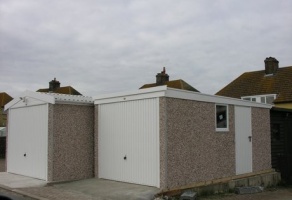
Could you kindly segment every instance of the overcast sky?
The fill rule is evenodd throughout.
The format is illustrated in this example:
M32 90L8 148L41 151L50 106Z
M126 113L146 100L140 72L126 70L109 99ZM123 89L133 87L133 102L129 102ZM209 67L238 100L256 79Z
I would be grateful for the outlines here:
M135 90L144 84L155 82L155 77L165 66L171 80L182 79L203 93L214 94L245 71L264 70L264 58L272 56L279 60L280 67L292 66L292 0L246 0L242 1L226 0L86 0L0 0L0 91L5 92L14 97L26 90L35 91L40 88L48 88L48 84L54 77L61 82L61 86L72 86L85 96L95 96L99 94Z

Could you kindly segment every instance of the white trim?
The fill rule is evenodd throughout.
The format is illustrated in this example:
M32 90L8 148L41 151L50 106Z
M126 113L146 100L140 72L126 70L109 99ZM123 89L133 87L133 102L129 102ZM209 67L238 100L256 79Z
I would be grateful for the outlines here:
M270 108L269 109L273 106L271 105L265 104L247 101L246 101L239 99L227 97L212 95L195 92L188 91L184 90L180 90L171 88L167 88L166 96L169 97L183 99L190 100L194 100L198 101L215 103L220 104L238 105L242 106L251 107Z
M42 93L48 95L49 95L54 97L55 101L55 103L59 103L76 104L92 104L93 106L93 101L92 97L79 95L69 95L65 94L51 93Z
M53 104L57 103L70 104L78 105L91 104L93 105L93 102L92 97L77 95L71 95L52 93L44 93L28 91L28 90L22 93L7 104L6 104L4 109L5 111L10 108L12 108L21 101L23 101L23 104L16 107L22 107L27 106L27 98L31 98L46 103Z
M271 109L272 105L253 102L227 97L212 95L195 92L184 90L169 88L165 86L156 87L127 92L123 92L108 94L96 96L94 98L94 104L101 104L117 102L133 100L149 98L162 97L168 97L188 100L192 100L204 102L208 102L220 104L236 105L250 107L255 107L266 108Z
M124 92L120 92L116 93L99 95L95 97L94 98L94 104L100 104L111 103L115 102L128 101L142 99L152 98L165 96L165 92L167 91L167 87L165 86L160 86L158 87L149 88L145 89L142 89L134 91Z
M5 111L10 108L11 108L16 104L21 101L25 101L25 98L28 97L42 101L46 103L49 103L54 104L55 102L54 97L50 96L40 93L30 91L26 90L26 91L22 93L11 101L5 105L4 109Z

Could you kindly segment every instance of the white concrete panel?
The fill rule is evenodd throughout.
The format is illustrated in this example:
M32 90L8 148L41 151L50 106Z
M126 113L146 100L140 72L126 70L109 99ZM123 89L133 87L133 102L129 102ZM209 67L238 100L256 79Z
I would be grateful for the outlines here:
M99 178L102 178L119 181L139 184L159 187L159 177L160 173L159 168L159 98L153 98L151 99L147 99L131 101L127 101L107 104L102 104L98 106L98 152Z
M48 103L43 105L25 107L19 108L9 109L8 139L7 166L7 171L13 173L27 176L37 178L44 180L47 180L47 164L48 142Z
M242 174L252 172L252 138L251 117L251 108L247 107L245 107L235 106L235 137L236 159L236 174Z

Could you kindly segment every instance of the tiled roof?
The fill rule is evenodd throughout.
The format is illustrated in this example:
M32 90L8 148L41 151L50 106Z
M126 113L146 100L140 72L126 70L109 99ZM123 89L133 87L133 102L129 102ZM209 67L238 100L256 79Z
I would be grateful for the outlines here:
M60 87L54 90L53 92L56 93L63 94L78 95L83 95L80 93L72 87L70 86L66 86L64 87ZM42 92L47 93L49 92L49 88L44 88L46 89L40 89L36 91L38 92Z
M247 72L243 74L229 84L218 92L217 91L216 95L232 97L236 98L240 98L243 96L261 95L268 94L277 94L277 98L275 99L274 103L292 102L292 66L287 67L278 68L278 69L275 75L265 75L265 70L251 72Z
M166 85L166 86L171 88L187 90L192 91L199 92L198 90L194 88L190 85L184 81L180 79L178 80L167 81L164 85ZM146 84L139 88L140 89L150 88L152 87L161 86L154 83L150 83L152 84Z
M6 104L12 100L13 98L6 93L5 92L1 92L0 95L0 106L1 108L5 106L5 104Z

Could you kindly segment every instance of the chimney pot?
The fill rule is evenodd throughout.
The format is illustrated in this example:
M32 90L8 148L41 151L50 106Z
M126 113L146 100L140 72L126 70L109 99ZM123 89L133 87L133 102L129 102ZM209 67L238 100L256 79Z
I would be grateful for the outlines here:
M166 73L165 67L163 67L163 72L162 70L160 74L159 72L156 76L156 85L164 85L168 80L169 82L169 75L167 74Z
M49 92L52 92L57 89L60 88L60 82L56 80L56 78L53 79L55 80L50 81L49 84Z
M265 64L265 74L267 75L272 74L276 74L277 70L279 67L279 61L273 57L269 57L264 60Z

